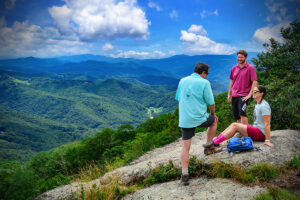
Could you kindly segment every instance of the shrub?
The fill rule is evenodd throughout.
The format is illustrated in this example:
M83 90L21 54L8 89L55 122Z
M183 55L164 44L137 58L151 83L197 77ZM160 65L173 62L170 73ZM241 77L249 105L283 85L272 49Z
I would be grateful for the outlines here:
M152 169L150 165L150 172L147 177L144 181L144 184L148 185L159 182L164 182L178 177L181 173L180 169L176 168L171 160L167 165L159 165L159 167Z
M289 164L290 167L294 168L299 170L300 168L300 157L296 155L295 156L294 154L293 159Z
M212 166L207 168L205 171L205 173L209 175L209 176L223 178L231 178L245 184L255 181L255 178L245 172L247 171L240 166L230 164L226 164L222 162L217 162L213 164L212 165Z
M110 177L110 181L108 184L104 185L100 185L99 187L95 184L90 188L84 188L82 184L80 193L75 193L68 199L71 200L80 200L78 199L85 200L96 200L94 199L103 200L112 200L119 199L129 193L131 193L135 191L135 187L130 187L124 186L119 184L119 180L118 177Z
M278 176L279 176L279 174L278 169L274 166L268 163L261 163L263 164L258 164L255 166L248 169L247 173L261 181L267 181Z
M255 200L298 200L299 198L300 197L294 194L291 194L291 193L284 189L274 188L268 188L268 192L264 193L261 194L255 197Z

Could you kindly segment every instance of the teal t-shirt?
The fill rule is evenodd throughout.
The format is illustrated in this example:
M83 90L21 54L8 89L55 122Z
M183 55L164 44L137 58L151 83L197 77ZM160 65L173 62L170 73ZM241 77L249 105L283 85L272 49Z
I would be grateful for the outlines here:
M179 102L179 127L184 128L191 128L196 127L200 125L208 119L209 115L207 112L207 105L211 105L215 104L211 86L209 81L203 78L197 73L194 73L189 76L181 79L178 86L175 99Z
M263 133L265 136L265 124L263 120L263 116L266 115L271 115L271 109L267 101L263 100L262 100L260 104L256 104L253 115L254 115L254 127L259 128Z

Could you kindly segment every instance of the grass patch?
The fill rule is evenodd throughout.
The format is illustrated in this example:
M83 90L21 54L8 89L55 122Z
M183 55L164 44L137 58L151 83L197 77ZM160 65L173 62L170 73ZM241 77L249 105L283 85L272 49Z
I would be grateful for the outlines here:
M241 183L246 184L254 182L256 180L254 176L249 175L243 167L235 165L222 163L223 162L219 162L215 163L205 169L205 172L208 176L222 178L229 178L237 181Z
M196 156L192 156L189 163L189 177L198 177L202 174L205 174L210 177L227 178L232 179L246 185L255 182L265 182L277 177L282 173L287 172L281 169L287 166L283 166L277 167L272 165L268 163L261 163L247 169L243 167L238 165L228 164L221 162L217 162L210 165L203 165L200 160L197 159ZM147 177L143 180L143 184L147 186L156 183L169 181L180 177L181 173L181 169L177 167L171 161L165 165L160 165L159 167L152 169L150 165L150 172Z
M164 182L176 179L180 177L181 173L181 168L175 166L171 160L170 160L168 164L164 165L159 165L159 167L153 169L149 163L150 171L150 172L147 177L147 178L143 180L143 185L148 186L155 183ZM192 177L200 176L200 174L202 174L204 169L202 164L201 161L196 158L196 156L192 156L189 161L189 176Z
M75 175L73 179L73 182L86 182L91 181L100 177L104 175L104 171L102 166L95 162L91 162L91 163L87 165L79 170L78 174Z
M27 85L29 85L31 84L27 81L25 81L14 78L12 81L16 83Z
M142 182L147 186L155 183L164 182L180 177L181 171L180 169L175 167L172 161L168 161L170 162L166 165L159 165L159 167L152 169L151 164L149 162L150 172L145 180Z
M293 158L293 160L289 162L289 166L290 168L294 168L299 170L300 168L300 156L294 155Z
M276 167L268 163L261 163L263 164L258 164L248 169L247 172L250 176L254 177L260 181L262 181L264 182L276 177L277 177L280 175L279 172L279 167Z
M108 184L103 184L99 186L98 187L95 183L91 188L85 188L82 184L81 189L78 193L73 193L71 197L66 200L112 200L119 199L127 194L135 192L138 188L137 186L128 186L120 184L119 183L119 178L117 177L110 177L110 180Z
M276 188L268 188L268 192L264 193L261 194L255 197L255 200L298 200L299 198L299 196L295 195L284 189Z
M231 179L246 185L255 182L265 182L278 176L285 171L280 168L291 169L298 169L297 164L299 160L299 156L294 156L294 159L285 165L277 167L267 163L262 163L246 169L241 166L219 162L209 165L203 165L200 160L195 157L197 156L191 156L189 163L189 177L198 177L203 174L205 174L210 177L227 178ZM181 172L181 168L175 166L173 162L169 160L169 163L153 168L151 167L151 163L149 163L150 172L145 179L136 180L133 185L123 185L119 184L119 178L111 178L108 184L99 186L93 185L93 187L87 189L82 187L80 192L78 194L74 194L70 199L85 199L89 200L100 199L119 199L127 194L132 193L139 189L158 183L179 179ZM280 189L268 188L269 192L261 194L256 197L256 200L290 200L299 199L299 197L286 191L288 190ZM110 164L108 168L112 167L111 169L116 168ZM92 165L87 169L89 170L94 167Z

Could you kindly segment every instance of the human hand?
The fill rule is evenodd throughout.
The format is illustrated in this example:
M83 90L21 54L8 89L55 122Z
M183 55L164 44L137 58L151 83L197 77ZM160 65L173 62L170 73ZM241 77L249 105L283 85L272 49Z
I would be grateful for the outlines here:
M263 143L265 144L264 145L271 147L275 146L270 142L268 141Z
M215 120L216 124L218 122L218 118L214 113Z
M227 99L228 103L231 103L231 95L228 95Z
M241 101L246 101L251 98L251 94L249 94L241 99L243 100Z

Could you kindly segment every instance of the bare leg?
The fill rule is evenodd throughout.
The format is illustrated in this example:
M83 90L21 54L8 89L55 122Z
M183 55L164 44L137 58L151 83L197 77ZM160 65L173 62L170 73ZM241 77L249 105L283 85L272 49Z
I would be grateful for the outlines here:
M215 121L207 130L207 142L211 142L215 136L216 134L217 126L217 122Z
M234 136L236 132L238 132L242 134L244 136L248 136L247 131L247 126L243 124L239 123L232 123L229 127L222 132L223 136L227 139L228 139Z
M221 134L228 131L228 129L232 128L230 126L226 128Z
M187 169L189 164L189 152L191 144L191 139L187 140L182 140L182 144L181 159L182 168L185 169Z
M246 116L242 116L241 114L240 118L241 116L241 123L244 124L248 124L248 118Z

